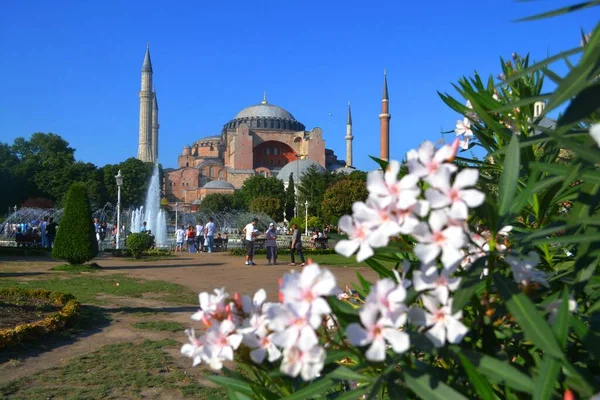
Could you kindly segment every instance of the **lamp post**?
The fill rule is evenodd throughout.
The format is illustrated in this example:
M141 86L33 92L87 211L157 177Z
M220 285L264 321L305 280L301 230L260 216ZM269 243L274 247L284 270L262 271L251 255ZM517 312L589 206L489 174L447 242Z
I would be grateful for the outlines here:
M118 190L117 209L117 224L116 245L116 249L120 249L120 235L121 227L120 222L121 200L121 188L123 184L123 177L120 170L119 170L117 175L115 177Z
M307 199L305 202L305 235L308 236L308 204L309 204Z
M299 169L299 160L301 160L303 156L307 155L305 154L295 153L294 156L298 159L296 165L297 174L294 178L295 188L295 203L298 204L299 198L298 193L299 195L299 184L300 180ZM300 207L297 207L295 213L295 217L298 217L298 208Z
M178 202L176 202L175 205L175 231L177 231L178 227Z

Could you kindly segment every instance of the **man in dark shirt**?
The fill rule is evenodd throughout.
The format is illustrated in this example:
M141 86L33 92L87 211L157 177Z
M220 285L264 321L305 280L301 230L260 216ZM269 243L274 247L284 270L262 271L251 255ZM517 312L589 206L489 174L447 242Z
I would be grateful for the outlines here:
M46 227L46 240L47 248L51 249L56 235L56 227L59 225L54 221L53 217L50 217L48 223Z
M293 230L292 235L291 253L290 251L291 261L290 266L295 266L295 253L297 252L301 262L301 266L305 266L305 260L302 251L301 233L297 226L297 224L293 224L292 227Z

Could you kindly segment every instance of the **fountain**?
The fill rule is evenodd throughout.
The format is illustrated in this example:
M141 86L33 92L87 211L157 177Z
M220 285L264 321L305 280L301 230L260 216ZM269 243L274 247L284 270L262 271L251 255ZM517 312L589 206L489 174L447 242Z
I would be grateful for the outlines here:
M132 232L140 232L143 222L147 222L147 229L151 230L156 242L156 247L164 247L168 245L167 238L167 228L165 211L161 209L160 202L161 184L160 184L158 164L155 164L153 173L151 179L146 198L145 205L132 211L130 217L130 225L129 230Z

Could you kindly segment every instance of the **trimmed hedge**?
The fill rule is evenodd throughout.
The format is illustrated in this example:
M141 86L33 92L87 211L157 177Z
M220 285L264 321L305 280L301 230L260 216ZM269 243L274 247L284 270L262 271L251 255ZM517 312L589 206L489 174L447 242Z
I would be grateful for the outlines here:
M137 259L141 257L143 253L151 249L152 243L152 238L146 233L133 233L128 236L126 240L126 244L127 248L133 256L133 257Z
M24 342L34 340L48 333L56 331L64 327L68 321L78 314L80 307L80 302L72 295L63 293L37 289L5 288L7 289L0 289L0 298L8 302L18 303L25 302L30 299L41 299L61 308L60 310L38 321L31 323L19 325L11 328L0 329L0 349L17 345Z
M57 232L52 252L52 256L56 259L64 260L72 264L83 264L97 256L98 252L98 245L95 234L89 198L85 186L80 183L75 183L70 188L66 196L64 213L61 219Z
M149 256L164 257L175 255L173 250L161 248L162 249L150 249L143 252L143 255ZM130 250L125 248L121 249L105 249L104 252L110 254L114 257L131 257L133 256Z

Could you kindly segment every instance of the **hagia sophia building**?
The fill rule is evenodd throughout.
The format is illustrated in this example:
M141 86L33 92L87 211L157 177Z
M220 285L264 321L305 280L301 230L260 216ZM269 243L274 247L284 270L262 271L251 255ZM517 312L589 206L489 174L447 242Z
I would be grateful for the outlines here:
M177 160L178 167L164 170L164 193L170 205L179 204L179 209L195 210L205 196L212 193L231 193L241 188L245 180L254 175L275 176L287 186L291 174L296 182L312 166L322 172L350 173L354 170L352 156L352 117L349 103L345 138L346 144L346 161L339 160L332 150L326 148L322 130L316 127L309 130L288 111L268 102L265 94L261 102L243 109L230 121L224 124L220 134L202 138L190 145L185 145ZM139 140L137 159L147 162L157 162L159 141L158 106L156 92L152 84L153 70L148 46L143 60L140 99ZM384 71L382 110L380 116L380 158L389 159L389 103L387 87L387 78Z

